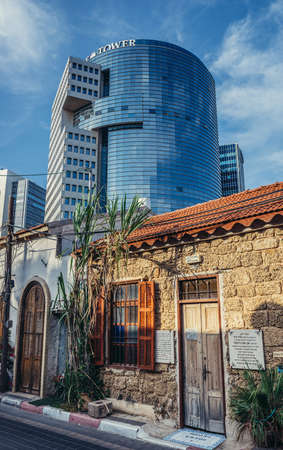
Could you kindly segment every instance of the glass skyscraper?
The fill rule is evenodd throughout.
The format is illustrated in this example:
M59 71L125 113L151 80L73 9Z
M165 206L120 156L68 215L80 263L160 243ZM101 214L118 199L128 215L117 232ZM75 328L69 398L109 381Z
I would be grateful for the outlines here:
M0 236L7 232L5 225L8 219L8 209L9 197L12 196L14 201L13 204L13 216L14 232L18 231L21 229L28 228L43 223L44 221L45 197L46 193L45 189L33 182L20 176L9 170L3 168L0 172L1 176L0 181Z
M219 147L220 157L221 178L222 188L222 195L227 196L245 190L244 175L244 160L242 152L238 144L230 144L228 145L222 145Z
M72 165L78 164L78 158L74 154L74 143L68 141L69 133L86 134L96 139L96 156L92 162L96 164L95 183L102 191L102 204L106 197L121 196L126 193L129 201L137 194L155 213L162 213L212 199L221 196L221 184L218 141L215 84L212 76L203 63L192 53L178 46L160 41L134 39L107 44L84 60L69 58L53 107L52 132L50 144L49 171L60 168L63 174L57 181L50 179L47 186L46 216L48 220L62 218L73 212L70 203L65 205L66 186L79 185L75 173L80 171ZM73 195L73 204L81 200L78 195ZM68 167L67 158L71 159L72 166ZM63 195L59 195L59 184ZM58 195L51 190L58 189ZM55 200L60 207L55 208ZM73 178L68 182L67 176Z

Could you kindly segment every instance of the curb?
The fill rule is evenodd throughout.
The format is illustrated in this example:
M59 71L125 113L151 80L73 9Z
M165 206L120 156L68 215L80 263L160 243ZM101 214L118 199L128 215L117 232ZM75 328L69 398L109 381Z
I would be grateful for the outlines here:
M99 428L101 421L100 419L96 419L89 416L84 415L77 413L71 413L69 418L69 422L84 426L90 426L95 428Z
M27 401L10 397L11 396L0 396L0 403L3 403L7 405L17 407L31 413L40 414L62 422L75 424L87 427L92 427L102 431L123 436L127 438L134 439L170 448L182 450L188 450L193 448L184 445L175 443L152 437L145 432L142 427L124 423L122 422L115 422L108 419L96 419L84 414L67 412L61 409L48 406L36 406L31 404Z
M98 428L101 431L103 431L111 433L118 434L125 437L133 439L137 439L138 432L140 428L139 426L132 425L120 422L114 422L107 419L103 419L100 424Z

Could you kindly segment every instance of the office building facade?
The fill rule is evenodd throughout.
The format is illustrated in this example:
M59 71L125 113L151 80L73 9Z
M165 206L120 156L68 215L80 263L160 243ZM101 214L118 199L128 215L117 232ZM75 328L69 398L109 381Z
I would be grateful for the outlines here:
M82 200L82 195L87 189L87 184L79 183L78 178L80 171L79 158L74 151L75 142L70 140L69 133L88 136L95 139L94 147L89 146L91 158L87 159L92 166L92 182L101 190L101 204L105 203L106 195L110 198L126 194L129 202L136 194L156 213L161 213L212 199L221 196L221 189L215 87L213 78L202 62L192 53L175 45L159 41L131 39L112 43L100 48L84 60L69 58L53 105L50 143L49 170L50 174L47 187L46 221L70 217L77 202ZM82 157L82 168L84 170L86 157ZM82 169L80 181L85 182ZM72 196L72 189L76 189L77 195ZM51 172L60 172L57 176ZM79 184L81 192L77 193Z
M8 219L8 209L9 197L12 196L14 201L13 204L13 221L15 231L19 231L21 229L28 228L43 223L44 219L45 201L45 197L46 193L45 189L33 182L20 176L9 170L5 169L0 171L0 225L1 227L0 236L6 235L6 226Z
M221 173L222 195L227 196L245 190L244 173L244 161L243 154L238 144L236 142L235 144L223 145L219 146L220 164Z

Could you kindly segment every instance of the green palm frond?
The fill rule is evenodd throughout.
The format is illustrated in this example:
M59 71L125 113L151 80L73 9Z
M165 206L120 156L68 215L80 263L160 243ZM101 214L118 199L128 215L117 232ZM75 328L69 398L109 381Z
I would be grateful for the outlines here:
M259 377L257 377L250 371L246 370L243 374L243 385L235 386L232 392L231 397L230 405L232 416L238 423L239 437L246 429L250 430L257 445L261 447L267 447L271 446L275 448L279 446L282 433L283 419L283 374L278 372L276 368L270 368L259 372Z

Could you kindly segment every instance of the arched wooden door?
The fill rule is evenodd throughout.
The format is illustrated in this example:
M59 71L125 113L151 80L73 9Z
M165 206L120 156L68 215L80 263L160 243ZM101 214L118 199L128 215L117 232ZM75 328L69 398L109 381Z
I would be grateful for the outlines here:
M25 295L22 312L21 343L22 346L21 351L20 374L19 385L20 391L29 393L38 394L40 393L42 359L42 355L44 326L45 301L43 289L39 283L33 283Z

